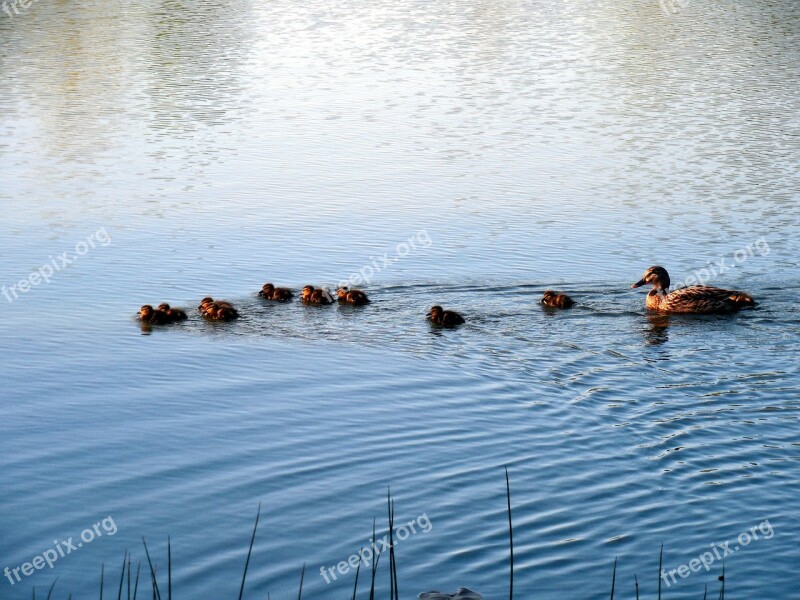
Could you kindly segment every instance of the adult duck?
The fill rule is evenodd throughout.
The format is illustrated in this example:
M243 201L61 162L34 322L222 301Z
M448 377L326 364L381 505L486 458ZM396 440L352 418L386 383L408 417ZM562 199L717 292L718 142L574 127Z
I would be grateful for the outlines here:
M670 278L668 272L662 266L651 266L644 274L642 278L630 287L635 288L648 284L653 286L646 299L646 307L651 310L662 313L726 314L733 313L746 308L753 308L756 304L755 300L748 294L744 292L702 285L680 288L670 292Z

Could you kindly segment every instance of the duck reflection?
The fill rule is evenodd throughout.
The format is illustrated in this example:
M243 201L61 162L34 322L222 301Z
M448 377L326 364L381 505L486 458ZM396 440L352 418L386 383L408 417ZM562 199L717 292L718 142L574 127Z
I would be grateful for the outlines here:
M650 313L647 314L648 324L644 331L645 339L647 345L660 345L666 343L669 339L668 331L670 324L670 315Z

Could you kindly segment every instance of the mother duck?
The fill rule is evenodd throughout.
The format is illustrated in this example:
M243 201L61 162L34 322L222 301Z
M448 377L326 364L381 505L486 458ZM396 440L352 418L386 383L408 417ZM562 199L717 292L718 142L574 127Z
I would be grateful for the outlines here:
M724 289L702 285L680 288L669 292L670 280L668 272L662 266L651 266L639 281L633 284L630 288L637 288L650 283L653 287L646 297L646 308L662 313L726 314L733 313L745 308L753 308L756 304L755 300L748 294L740 291Z

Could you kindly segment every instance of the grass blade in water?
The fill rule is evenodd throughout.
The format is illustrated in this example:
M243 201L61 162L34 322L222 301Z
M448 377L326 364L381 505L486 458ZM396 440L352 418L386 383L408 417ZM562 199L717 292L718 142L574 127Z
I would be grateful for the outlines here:
M509 557L510 572L509 600L513 600L514 565L513 542L513 537L512 514L511 510L510 487L508 472L507 466L505 468L507 498L507 504L509 528L510 558Z
M247 557L244 569L239 595L239 600L242 600L246 577L250 561L255 538L260 516L261 503L259 503L257 514L253 531L251 538Z

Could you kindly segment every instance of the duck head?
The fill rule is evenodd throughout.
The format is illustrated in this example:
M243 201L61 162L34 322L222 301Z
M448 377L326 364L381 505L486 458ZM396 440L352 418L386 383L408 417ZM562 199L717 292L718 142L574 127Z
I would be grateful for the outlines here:
M309 300L314 291L314 287L310 285L307 285L303 287L301 296L304 301L305 301Z
M434 320L439 317L443 313L443 309L442 307L438 305L434 305L429 311L427 314L427 317Z
M165 312L169 312L171 309L170 305L167 303L161 303L157 308L157 310Z
M139 313L140 318L142 321L146 321L152 318L154 311L153 307L150 305L143 305L140 310Z
M337 289L337 297L341 300L345 300L349 291L349 289L347 286L343 286Z
M541 300L541 303L545 304L550 301L551 301L555 298L557 294L553 291L552 290L548 290L546 291L545 291Z
M646 270L642 278L637 282L631 285L631 288L637 288L647 284L653 285L654 289L667 290L670 285L670 278L666 270L660 266L652 266Z
M263 285L262 289L262 293L265 295L271 296L275 290L275 286L271 283L267 283Z

